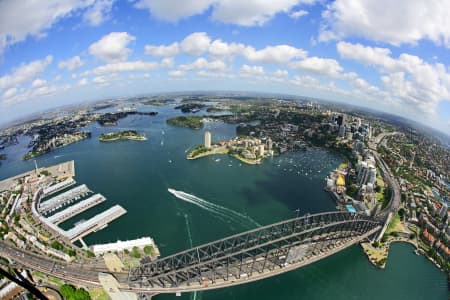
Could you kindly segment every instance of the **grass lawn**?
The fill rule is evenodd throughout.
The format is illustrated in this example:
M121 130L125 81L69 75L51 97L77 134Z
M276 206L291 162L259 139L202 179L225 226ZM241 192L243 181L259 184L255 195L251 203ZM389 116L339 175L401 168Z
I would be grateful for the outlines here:
M89 290L89 294L92 300L109 300L110 298L106 292L101 288L94 288Z
M385 234L388 235L392 232L400 231L398 229L398 227L399 223L401 222L400 217L398 214L395 214L395 215L391 220L386 230Z

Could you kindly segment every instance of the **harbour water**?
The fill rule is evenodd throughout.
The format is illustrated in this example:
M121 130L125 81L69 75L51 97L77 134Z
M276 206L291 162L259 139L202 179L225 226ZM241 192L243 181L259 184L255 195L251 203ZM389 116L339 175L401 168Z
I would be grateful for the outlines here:
M123 206L129 212L102 230L83 238L87 244L116 241L148 236L153 237L158 245L163 256L246 230L296 216L296 208L303 214L334 210L336 205L323 189L324 177L340 164L340 157L323 149L309 149L305 152L289 153L278 157L266 159L261 165L245 165L227 156L208 157L192 161L185 160L186 152L193 146L202 143L204 130L210 131L214 141L227 140L235 135L235 126L216 122L207 123L204 129L198 131L170 126L165 123L166 118L178 114L172 107L146 107L147 110L157 110L161 113L156 117L142 116L131 116L120 121L117 127L101 127L95 124L91 125L92 138L57 150L36 159L39 165L49 165L73 159L76 164L76 179L79 184L84 183L92 190L105 196L108 200L60 225L66 229L82 219L87 219L116 204ZM177 299L259 299L449 299L446 276L424 257L415 255L411 246L402 244L393 244L386 270L378 270L370 264L359 246L354 246L333 256L292 272L257 282L225 289L198 293L184 294ZM0 180L33 168L33 161L23 161L19 159L24 152L27 139L22 139L21 144L6 149L9 158L0 166ZM148 136L147 142L123 141L112 143L102 143L98 141L98 134L126 129L133 129ZM175 299L174 295L161 295L155 299ZM172 193L167 190L172 189L178 193Z

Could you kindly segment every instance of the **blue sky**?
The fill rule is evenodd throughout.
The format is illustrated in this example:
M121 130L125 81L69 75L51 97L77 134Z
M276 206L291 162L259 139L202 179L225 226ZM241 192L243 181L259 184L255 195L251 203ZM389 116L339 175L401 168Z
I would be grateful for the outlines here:
M450 2L443 0L332 0L134 0L70 0L24 1L4 0L0 2L0 125L29 114L60 106L111 97L129 96L146 93L198 90L234 90L284 93L316 97L364 106L396 114L417 120L446 132L450 132Z

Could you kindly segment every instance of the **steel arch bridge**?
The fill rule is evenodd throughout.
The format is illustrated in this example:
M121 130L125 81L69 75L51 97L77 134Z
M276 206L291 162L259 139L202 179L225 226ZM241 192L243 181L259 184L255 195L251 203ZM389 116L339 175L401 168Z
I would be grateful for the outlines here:
M138 266L129 270L127 282L129 290L140 292L171 293L204 290L231 286L272 276L295 269L321 259L344 249L356 243L373 236L382 228L382 222L366 216L344 212L329 212L304 216L262 227L206 244Z

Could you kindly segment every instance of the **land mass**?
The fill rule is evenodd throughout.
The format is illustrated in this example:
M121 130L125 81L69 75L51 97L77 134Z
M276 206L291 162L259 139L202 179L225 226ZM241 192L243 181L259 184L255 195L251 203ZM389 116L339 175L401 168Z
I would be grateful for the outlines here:
M194 129L199 129L203 128L203 117L199 116L180 116L168 119L167 118L167 123L170 125L189 128Z
M128 131L114 132L105 134L101 134L98 139L102 142L108 142L121 140L125 140L144 141L148 139L144 136L133 130L126 130Z
M263 158L269 155L273 155L273 151L270 150L266 151L264 147L264 142L259 139L250 137L238 137L226 142L221 142L218 144L211 145L211 147L207 148L203 145L199 145L194 148L188 152L187 157L188 160L192 160L211 155L220 154L227 154L239 160L244 163L249 164L260 164Z

